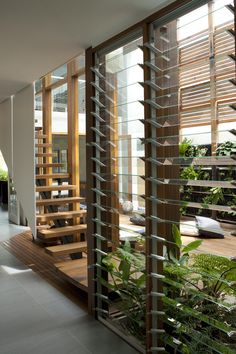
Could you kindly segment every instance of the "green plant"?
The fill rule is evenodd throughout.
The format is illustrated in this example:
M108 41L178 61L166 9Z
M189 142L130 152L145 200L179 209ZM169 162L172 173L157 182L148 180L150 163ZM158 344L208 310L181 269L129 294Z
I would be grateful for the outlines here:
M8 172L2 169L0 169L0 181L8 181Z
M233 193L232 195L232 199L231 200L227 202L227 205L231 207L234 206L236 206L236 194ZM228 215L235 217L236 215L236 211L233 210L229 212L222 212L223 216Z
M180 232L177 226L173 224L172 229L173 242L167 249L164 265L164 275L163 282L165 295L162 299L166 315L164 319L165 331L162 339L166 344L168 353L176 353L197 354L201 353L214 354L234 354L236 349L236 263L224 257L198 252L203 240L197 240L183 246ZM146 281L145 262L145 256L133 250L128 242L102 259L102 269L107 271L109 275L109 281L101 279L101 283L110 290L110 294L116 293L116 300L112 302L112 309L116 308L121 314L120 326L127 332L135 336L143 342L145 338L145 320L146 308L145 285Z
M203 198L203 204L212 204L216 205L222 203L224 203L225 200L224 197L223 189L220 187L212 187L214 188L210 188L209 192L210 194Z
M200 165L199 167L193 166L188 166L183 168L180 172L180 178L186 180L209 180L210 176L208 172L203 170ZM192 199L192 195L194 191L194 187L192 186L182 186L180 190L180 191L182 195L182 200L187 201L191 201ZM181 215L185 215L188 207L187 205L180 208Z
M227 141L225 142L220 144L216 150L216 154L219 156L230 156L231 154L236 152L236 144L235 142Z
M236 283L234 283L236 280L236 263L224 257L214 255L210 254L198 254L193 257L192 265L194 269L202 274L201 281L202 279L202 290L209 295L218 298L223 298L227 295L231 295L236 296Z
M182 265L187 263L186 262L188 261L189 257L189 252L193 251L199 248L199 247L202 243L202 240L198 240L190 242L189 244L185 246L183 245L181 235L178 227L174 224L172 226L172 234L175 245L176 245L175 250L177 249L179 251L174 253L174 256L172 253L168 254L169 260L170 260L176 264Z
M136 337L140 340L144 340L145 334L145 306L146 302L145 289L146 280L145 263L145 256L141 253L137 252L131 248L130 244L127 240L123 247L116 248L116 251L109 253L102 261L102 265L108 273L112 281L105 281L103 277L100 282L117 295L116 308L126 317L120 322L121 326L125 327L125 330Z
M206 155L207 151L207 148L202 148L196 145L193 145L191 139L184 138L179 145L179 153L181 157L186 158L202 157ZM197 166L191 165L184 167L180 170L180 178L184 180L210 180L210 174L201 167L203 166ZM193 192L197 189L192 186L187 186L183 185L180 189L181 196L182 200L187 201L192 201ZM186 215L188 208L188 204L180 208L181 215Z
M193 145L193 144L192 140L185 137L179 145L179 155L182 157L201 157L205 156L207 152L207 148L202 148L197 145Z
M164 280L166 297L163 299L165 305L166 313L166 330L168 334L179 340L178 351L191 354L206 353L212 354L215 353L235 353L236 347L236 263L224 257L209 254L199 253L188 254L189 252L197 250L201 243L196 241L184 247L181 240L181 236L177 226L173 225L172 230L173 236L177 250L173 253L172 249L167 253L167 257L164 268L165 276Z
M187 139L186 136L179 145L179 155L182 157L186 156L186 153L190 147L192 143L192 140L191 139Z

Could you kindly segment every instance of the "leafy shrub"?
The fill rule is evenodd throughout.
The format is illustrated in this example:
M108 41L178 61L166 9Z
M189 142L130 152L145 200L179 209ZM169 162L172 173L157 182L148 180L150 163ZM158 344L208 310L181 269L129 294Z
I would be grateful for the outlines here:
M127 240L123 247L116 248L116 251L109 253L102 261L102 265L109 273L111 281L107 281L101 278L101 283L104 285L118 296L115 306L126 317L119 323L124 329L136 337L141 341L143 341L145 337L145 322L146 304L145 287L146 283L145 260L145 256L141 253L137 252L131 248L130 244Z
M216 150L216 154L219 156L230 156L231 154L236 152L236 143L230 141L226 141L226 142L220 144Z
M203 240L195 240L187 245L183 245L178 227L173 224L172 233L175 247L167 248L164 265L164 276L163 283L165 296L162 298L166 315L164 319L165 334L163 334L163 340L166 344L167 353L206 354L213 354L217 353L226 354L233 354L236 350L236 262L223 257L199 252L198 249ZM133 250L127 241L124 246L119 247L102 259L102 268L108 272L110 280L101 279L101 283L107 287L111 292L117 295L115 302L111 300L112 308L118 309L123 315L120 325L124 328L125 332L133 335L144 343L145 337L146 297L145 292L146 276L144 255Z
M0 181L7 181L8 179L8 172L1 169L0 170Z
M173 233L176 245L180 252L179 257L170 252L167 253L168 257L164 268L166 277L164 280L166 298L164 298L165 307L167 316L166 321L166 329L168 333L179 341L178 352L188 353L190 354L207 353L211 354L218 353L235 353L236 347L236 263L224 257L208 254L199 253L190 255L189 252L199 247L200 243L190 243L187 248L182 245L181 237L177 227L173 225Z

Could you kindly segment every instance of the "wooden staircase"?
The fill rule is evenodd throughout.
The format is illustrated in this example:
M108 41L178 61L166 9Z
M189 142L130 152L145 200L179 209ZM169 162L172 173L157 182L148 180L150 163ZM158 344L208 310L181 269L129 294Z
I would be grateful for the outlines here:
M85 224L86 210L81 209L80 203L86 200L78 195L78 189L76 185L71 184L72 179L70 173L61 173L59 169L65 165L52 162L52 144L48 142L48 137L44 134L42 129L38 128L35 133L36 161L36 205L37 213L36 217L37 225L37 238L45 248L46 252L55 258L55 265L59 274L72 283L83 290L87 291L87 259L86 254L87 250L86 233L87 225ZM53 171L58 170L58 172Z

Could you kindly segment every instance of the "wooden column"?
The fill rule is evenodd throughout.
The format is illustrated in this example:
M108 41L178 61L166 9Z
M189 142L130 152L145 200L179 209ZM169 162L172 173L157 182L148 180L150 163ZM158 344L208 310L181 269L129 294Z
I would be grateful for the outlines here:
M96 239L92 236L95 232L95 224L91 221L94 217L94 213L95 209L91 206L94 200L94 193L91 188L94 188L94 177L91 175L94 170L94 162L90 159L94 156L93 147L89 144L94 141L94 133L91 129L94 125L94 119L91 113L93 110L93 105L91 99L94 95L94 89L90 83L94 81L94 75L90 69L94 65L93 58L93 52L91 47L86 50L86 116L86 191L87 213L87 220L90 220L87 224L87 246L88 268L88 310L90 314L96 315L96 312L94 310L96 303L96 299L94 295L96 292L96 284L94 280L96 276L96 268L93 267L96 262L96 255L94 251L93 251L96 247Z
M234 0L234 30L236 30L236 0ZM235 54L234 52L236 58L236 35L235 37ZM236 60L235 62L235 79L236 77Z
M69 181L71 185L76 185L76 189L71 191L71 195L74 197L80 196L80 192L79 163L79 134L78 111L78 79L74 72L76 72L75 61L73 61L67 64L67 81L68 85L67 89L68 97L68 150L68 172L70 175ZM73 203L71 207L73 211L74 210L80 210L80 203ZM72 223L76 224L79 218L74 218ZM80 237L78 234L76 237L77 241Z
M108 209L113 209L115 212L104 212L104 221L114 226L111 228L106 228L106 235L107 239L112 241L112 250L114 251L119 245L119 212L118 214L119 206L119 179L118 175L119 171L118 162L118 149L119 145L118 136L118 112L117 81L115 75L106 73L106 80L114 89L108 88L107 96L104 101L105 105L107 109L110 114L106 114L106 125L107 126L103 125L105 135L104 142L112 141L112 144L106 146L106 151L103 156L107 159L106 163L105 161L106 167L104 167L104 173L107 177L108 181L104 183L104 189L108 191L108 197L104 197L104 205L106 205Z
M42 79L42 96L43 116L43 134L47 134L46 143L52 143L52 99L51 88L49 88L49 87L51 80L51 78L49 74ZM50 157L46 158L46 162L51 163L52 159L53 158ZM50 173L50 169L46 171L48 172L46 173Z
M211 123L210 121L211 127L211 155L216 155L217 142L218 138L218 132L217 109L216 92L215 63L215 58L214 37L214 33L213 12L214 8L213 5L213 1L208 2L208 19L209 25L208 29L209 37L209 43L210 47L209 50L210 62L209 60L210 66L210 84L211 106ZM212 180L213 178L213 181L216 177L216 172L214 167L213 172Z
M152 279L148 275L146 282L146 295L147 300L146 305L146 348L148 352L152 346L152 336L150 331L152 327L152 317L151 313L152 307L152 298L150 294L152 290ZM147 274L152 274L152 261L150 257L148 257L152 252L152 241L150 237L148 237L145 242L146 248L145 252L146 254L146 270ZM149 218L152 214L152 202L146 198L146 203L145 207L146 213L146 235L149 236L152 234L152 223ZM145 163L145 193L146 197L151 196L151 192L152 188L151 183L148 179L152 174L151 163ZM143 27L143 42L144 44L149 42L149 25L145 23ZM151 116L151 112L150 105L144 105L144 118L148 120ZM144 82L150 80L151 76L150 71L147 66L144 66ZM151 91L149 86L145 85L144 88L144 99L150 99L151 95ZM145 138L149 138L151 135L151 124L145 124ZM143 62L150 61L150 53L148 49L144 47L144 55ZM151 144L145 144L145 156L146 158L151 156Z
M47 135L47 137L45 141L47 143L52 144L52 91L49 85L51 84L51 75L49 74L42 79L42 96L43 118L43 134ZM52 162L52 157L47 157L42 159L43 162L50 163ZM48 166L45 170L46 175L47 174L51 174L52 172L52 168ZM48 148L43 150L50 153L52 152L52 148ZM52 183L52 179L48 179L47 181L47 185L51 185Z
M173 21L164 26L153 28L153 36L155 40L154 45L165 55L155 54L150 55L150 52L144 48L144 62L151 62L161 69L157 74L144 66L144 81L152 80L160 88L156 90L152 90L145 84L144 99L153 100L159 107L150 109L150 105L145 104L145 120L150 118L161 125L157 130L149 124L145 123L145 139L150 138L163 144L156 148L156 144L146 144L145 153L145 159L153 158L160 161L160 165L156 166L154 163L146 162L145 166L146 186L146 229L147 239L146 254L147 258L146 265L148 274L163 274L163 262L160 260L152 260L149 256L153 254L163 257L163 243L150 238L152 234L172 242L172 236L171 223L179 222L180 216L179 211L179 207L164 202L169 199L179 200L179 187L166 184L156 185L148 180L149 177L160 179L179 179L179 166L172 165L168 166L162 164L166 158L178 157L179 153L178 144L179 129L178 122L178 96L177 92L178 80L178 73L169 68L178 66L178 56L177 51L168 51L168 48L177 48L177 21ZM163 305L161 297L151 297L150 292L163 293L163 285L161 280L150 277L147 280L147 294L149 294L147 304L147 351L151 346L158 347L164 347L160 335L150 333L150 328L159 329L163 329L163 320L161 316L151 315L151 311L163 311ZM150 41L149 29L146 25L144 28L144 44ZM165 137L174 136L175 143L168 144L164 144ZM157 204L153 202L149 199L150 196L161 200L165 203ZM163 222L156 222L149 219L150 216L159 217ZM160 127L166 123L166 127Z

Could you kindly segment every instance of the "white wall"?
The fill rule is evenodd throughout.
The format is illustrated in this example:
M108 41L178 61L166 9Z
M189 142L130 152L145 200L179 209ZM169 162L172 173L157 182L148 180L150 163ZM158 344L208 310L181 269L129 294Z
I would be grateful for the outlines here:
M26 218L34 236L36 235L36 222L35 217L36 213L35 200L35 166L34 129L34 86L32 84L16 94L13 100L13 167L14 165L13 176L15 188Z
M12 122L12 100L11 98L6 100L0 104L0 149L2 153L7 166L10 173L12 176Z

